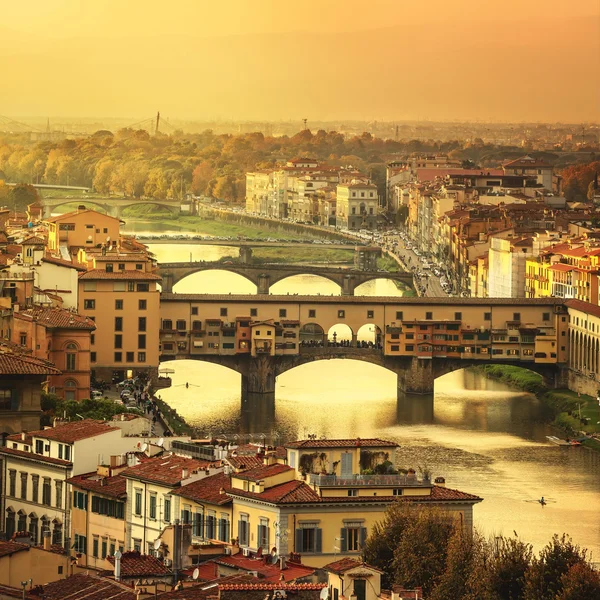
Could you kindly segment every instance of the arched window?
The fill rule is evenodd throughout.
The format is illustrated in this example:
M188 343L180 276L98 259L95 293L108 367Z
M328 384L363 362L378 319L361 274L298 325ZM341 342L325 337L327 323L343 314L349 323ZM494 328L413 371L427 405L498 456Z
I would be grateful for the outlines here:
M32 541L34 545L38 543L38 531L39 533L38 524L38 519L36 513L32 512L29 516L30 518L29 529L29 533Z
M19 510L17 514L18 514L18 521L17 530L19 533L28 531L27 530L27 515L25 511L21 510Z
M65 348L66 349L65 368L66 371L76 371L76 366L77 360L76 362L77 352L78 348L76 344L72 343L68 343Z
M52 540L52 544L58 545L62 544L62 524L59 519L54 519L53 521Z
M65 400L76 400L76 396L77 382L69 379L64 382L65 392Z
M6 523L5 525L6 539L11 539L16 529L15 514L14 510L9 506L6 510Z

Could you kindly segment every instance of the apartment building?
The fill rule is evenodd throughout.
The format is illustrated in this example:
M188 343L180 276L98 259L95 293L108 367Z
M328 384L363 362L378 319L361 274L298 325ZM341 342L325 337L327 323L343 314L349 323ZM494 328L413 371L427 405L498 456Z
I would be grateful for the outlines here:
M159 311L160 293L157 285L161 278L153 272L153 263L145 253L108 252L93 257L93 268L79 275L79 312L95 322L97 329L91 341L90 362L93 376L106 381L119 381L142 373L157 376L159 360L159 333L157 325L160 321Z
M343 185L338 185L336 189L336 225L343 228L355 230L362 229L377 229L379 199L378 198L377 187L373 184L355 181L357 182Z
M11 334L11 341L29 350L34 356L51 362L60 370L60 374L49 375L47 385L48 391L68 400L80 400L90 397L90 348L92 336L96 327L93 321L86 317L62 308L36 307L23 310L13 310L8 324Z
M120 475L126 480L126 493L128 500L126 507L126 520L128 524L125 543L126 550L135 550L147 554L153 554L155 541L160 538L165 528L171 526L178 518L185 524L192 524L191 501L179 501L180 510L176 511L173 493L192 483L222 470L221 462L198 460L173 454L168 454L155 457L125 469Z
M392 461L397 444L378 439L354 440L303 440L286 444L288 465L271 464L231 475L231 489L226 493L233 499L232 532L242 549L247 548L249 552L268 552L273 548L281 555L300 553L304 563L313 567L323 567L336 557L358 556L371 528L379 521L390 504L399 500L439 507L449 512L469 530L472 526L472 508L481 498L473 495L445 488L442 478L436 484L427 479L419 480L413 471L405 475L396 474L366 475L381 464L384 472Z
M0 448L0 457L2 473L2 530L7 537L11 537L14 532L28 531L35 544L39 543L45 532L51 531L53 543L63 545L69 536L71 514L68 487L68 479L73 476L94 471L99 463L103 462L103 455L134 450L135 438L124 438L120 429L102 422L87 419L57 425L42 430L19 433L8 437L6 446Z
M60 371L50 362L30 355L21 347L2 341L0 345L0 434L5 433L12 434L23 431L36 430L40 425L41 403L41 394L47 378L60 375Z
M502 165L503 174L522 175L535 177L536 181L544 188L550 191L559 191L556 187L553 177L553 167L542 159L534 158L527 155L517 159L506 162Z
M66 249L69 255L75 255L79 249L89 249L117 243L119 239L121 221L117 218L88 209L82 206L78 210L43 220L48 229L48 250L52 253L61 252L61 248ZM63 258L67 258L63 253Z

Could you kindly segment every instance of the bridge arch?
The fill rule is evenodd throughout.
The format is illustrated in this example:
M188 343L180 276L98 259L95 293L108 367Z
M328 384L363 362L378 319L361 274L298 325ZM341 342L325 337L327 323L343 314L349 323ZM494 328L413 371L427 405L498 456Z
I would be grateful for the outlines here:
M190 276L199 273L205 273L210 271L217 272L231 273L239 276L256 286L258 289L258 279L254 277L252 273L247 272L242 269L237 269L233 266L223 264L207 263L205 264L199 263L198 266L187 268L176 272L171 275L167 267L161 274L163 278L163 283L170 280L171 288L180 283ZM230 289L223 293L232 292ZM253 293L258 292L255 289Z
M155 206L161 208L166 212L170 214L178 214L180 211L180 206L175 206L158 200L142 199L144 200L133 201L128 204L123 203L123 204L118 205L122 212L133 207L146 206Z
M310 345L315 344L323 344L325 340L325 333L323 327L317 323L312 323L307 323L300 328L299 335L299 339L302 346L306 344Z
M110 206L100 201L96 200L64 198L55 203L47 199L42 201L49 213L56 211L57 209L66 205L71 205L76 204L80 206L84 205L87 209L90 204L105 214L110 214Z
M353 342L355 339L355 334L352 328L346 323L341 322L335 324L330 327L327 333L327 338L328 342L338 342L336 343L345 342Z
M307 267L307 273L300 273L302 272L278 275L270 275L270 289L276 284L284 282L286 280L297 277L310 276L328 281L336 285L339 289L337 293L340 296L342 292L342 279L341 275L335 275L310 273L310 267ZM269 293L278 293L272 291ZM328 293L323 295L329 295Z
M373 283L376 285L380 282L393 285L396 290L398 290L398 279L394 278L393 275L387 276L383 272L379 275L373 274L373 276L368 276L362 277L360 282L354 289L354 296L362 296L365 290L364 285L369 283ZM409 284L403 281L399 283L407 290L412 289ZM374 295L388 295L388 293L380 293L378 292Z

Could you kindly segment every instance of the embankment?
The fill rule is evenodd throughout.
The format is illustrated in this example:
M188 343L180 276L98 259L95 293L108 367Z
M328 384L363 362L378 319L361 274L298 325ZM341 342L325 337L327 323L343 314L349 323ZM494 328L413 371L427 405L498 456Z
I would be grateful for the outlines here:
M580 393L567 389L549 389L544 385L541 375L519 367L507 365L484 365L477 367L486 377L504 382L521 390L535 394L551 412L553 420L552 425L558 428L568 437L592 436L582 442L585 446L600 452L600 407L597 399L589 395Z

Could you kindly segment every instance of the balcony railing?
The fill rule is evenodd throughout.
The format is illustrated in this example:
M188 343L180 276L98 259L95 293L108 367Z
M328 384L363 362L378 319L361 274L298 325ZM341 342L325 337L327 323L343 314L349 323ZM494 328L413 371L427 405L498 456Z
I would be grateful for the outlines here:
M402 486L423 487L432 487L431 480L419 480L414 476L400 474L392 475L364 475L354 474L349 477L343 477L335 475L325 475L309 474L309 483L322 487L352 487L375 486L381 486L398 487Z

